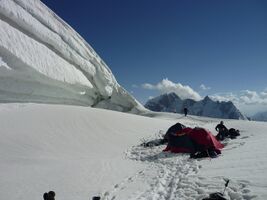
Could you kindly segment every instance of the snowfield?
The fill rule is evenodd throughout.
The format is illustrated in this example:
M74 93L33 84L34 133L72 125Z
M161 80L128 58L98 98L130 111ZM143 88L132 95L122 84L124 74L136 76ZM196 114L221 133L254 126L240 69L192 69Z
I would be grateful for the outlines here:
M229 120L225 121L226 126L241 130L241 137L226 142L221 156L215 159L191 160L187 154L175 154L162 152L165 146L145 148L139 144L145 141L156 139L172 125L178 122L191 127L200 126L213 131L220 119L191 116L185 117L175 114L149 112L122 87L118 84L110 69L85 40L66 23L39 0L0 0L0 160L0 200L29 200L41 199L44 192L55 190L57 200L85 200L99 195L104 200L196 200L200 200L213 192L223 192L225 180L229 179L230 183L224 194L227 198L233 200L267 199L267 174L266 141L267 123ZM140 115L129 114L121 112L135 113Z
M241 135L238 139L225 141L226 147L222 150L222 155L215 159L208 158L196 160L189 159L188 154L177 154L162 152L165 146L146 148L139 146L143 141L158 138L160 133L164 133L172 124L179 122L191 127L200 126L209 129L215 134L214 127L221 119L204 118L193 116L184 117L180 115L155 113L143 113L153 118L87 107L57 105L21 104L0 104L0 199L20 200L41 199L43 193L53 189L56 193L56 199L73 200L81 200L90 199L95 195L99 195L106 200L124 200L128 199L151 200L163 199L174 200L202 199L212 192L223 192L225 179L231 180L225 192L227 199L236 200L267 199L267 176L265 172L267 168L266 149L266 141L267 123L232 120L225 120L226 127L233 127L241 130Z

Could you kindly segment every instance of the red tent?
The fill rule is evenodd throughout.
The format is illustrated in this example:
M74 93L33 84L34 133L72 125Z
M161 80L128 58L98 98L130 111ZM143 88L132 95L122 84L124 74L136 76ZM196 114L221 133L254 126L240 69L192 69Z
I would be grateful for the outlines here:
M176 153L193 153L197 151L213 150L217 153L221 153L220 148L221 150L224 146L213 136L211 132L203 128L193 128L195 129L189 128L184 128L171 137L170 138L167 146L165 150L163 151L170 151Z

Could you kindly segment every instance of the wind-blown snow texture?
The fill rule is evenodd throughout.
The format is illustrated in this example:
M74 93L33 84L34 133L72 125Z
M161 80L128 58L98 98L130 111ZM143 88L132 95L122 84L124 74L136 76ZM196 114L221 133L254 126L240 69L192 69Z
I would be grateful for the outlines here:
M221 118L228 119L240 119L244 120L247 119L234 105L231 101L227 102L222 102L214 101L207 96L202 100L198 101L193 100L191 99L187 99L183 100L178 96L174 93L167 93L154 98L149 100L145 105L145 107L153 111L162 112L172 112L183 113L184 106L188 108L188 113L192 115L211 117Z
M166 146L146 148L140 145L143 140L155 139L177 121L191 127L199 126L211 130L215 135L214 128L220 119L184 116L176 114L157 113L161 118L165 115L168 119L149 118L130 114L86 107L57 105L15 104L0 104L0 200L30 200L41 199L44 192L51 190L55 190L57 194L56 199L73 200L81 200L90 199L95 195L99 195L105 200L201 200L212 192L222 192L224 188L224 179L230 179L229 187L225 191L226 198L230 200L245 200L258 199L263 200L267 199L267 157L266 141L267 123L238 120L225 120L225 126L239 129L242 133L238 139L225 141L226 146L222 151L222 155L215 159L207 159L191 160L187 154L175 154L162 151Z
M35 102L84 105L124 111L130 111L135 112L143 107L118 84L109 68L86 41L67 24L48 8L43 3L38 0L0 0L0 102Z

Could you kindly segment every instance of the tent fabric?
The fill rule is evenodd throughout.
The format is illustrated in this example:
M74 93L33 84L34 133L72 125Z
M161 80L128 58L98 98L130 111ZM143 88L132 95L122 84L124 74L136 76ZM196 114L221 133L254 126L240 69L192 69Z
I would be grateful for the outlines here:
M190 153L191 151L195 151L195 145L194 145L192 140L187 136L189 135L184 134L181 134L177 135L172 135L170 136L168 146L172 148L170 149L173 153L174 151L177 152Z
M164 139L167 139L168 140L170 136L170 135L174 135L179 131L180 131L185 128L187 127L185 126L184 125L180 123L177 123L175 124L168 129L164 137Z
M217 153L219 154L221 153L220 148L221 150L224 146L213 136L211 132L203 128L184 128L184 129L177 131L175 135L171 135L169 139L168 144L164 151L170 151L174 153L193 153L198 151L213 150Z
M169 133L176 133L176 132L186 128L186 126L184 126L184 125L180 123L177 123L175 124L168 129L166 134Z
M195 128L190 132L188 133L189 137L193 140L199 144L204 146L206 148L222 149L224 146L217 140L215 136L213 136L211 132L203 128Z

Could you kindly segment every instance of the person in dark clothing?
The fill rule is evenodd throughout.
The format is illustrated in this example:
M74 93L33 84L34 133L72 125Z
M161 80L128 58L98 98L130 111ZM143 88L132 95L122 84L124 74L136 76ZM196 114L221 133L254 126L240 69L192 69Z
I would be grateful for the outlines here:
M185 106L184 111L184 115L187 116L188 110Z
M218 135L217 133L216 138L219 140L224 140L225 138L225 136L226 138L228 134L228 130L224 124L223 120L222 122L221 120L220 124L218 124L215 128L216 131L218 131Z

